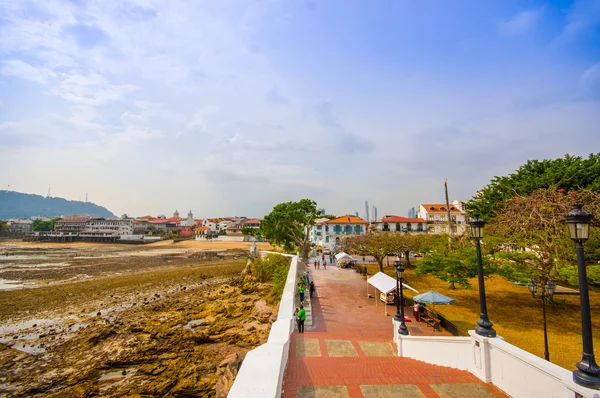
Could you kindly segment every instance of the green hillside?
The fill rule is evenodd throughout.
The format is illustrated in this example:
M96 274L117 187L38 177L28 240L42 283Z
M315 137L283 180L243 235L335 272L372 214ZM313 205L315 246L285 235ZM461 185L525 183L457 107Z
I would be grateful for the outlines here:
M22 219L37 216L42 216L51 218L58 217L65 215L82 215L104 217L115 217L115 215L104 207L89 202L71 201L61 198L48 198L38 195L21 193L12 191L0 190L0 219Z

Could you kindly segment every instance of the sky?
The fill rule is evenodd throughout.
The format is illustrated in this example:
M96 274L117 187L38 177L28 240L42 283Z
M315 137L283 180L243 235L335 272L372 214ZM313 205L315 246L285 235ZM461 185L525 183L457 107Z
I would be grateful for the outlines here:
M406 216L410 207L444 201L444 179L448 180L450 199L466 200L497 175L507 175L530 159L546 159L600 152L600 0L548 1L524 0L424 0L330 1L249 0L243 1L83 0L0 0L0 189L56 196L75 200L88 198L116 213L135 216L193 212L196 217L238 216L263 217L276 203L310 197L331 214L364 214L364 200L378 208L378 215L392 214Z

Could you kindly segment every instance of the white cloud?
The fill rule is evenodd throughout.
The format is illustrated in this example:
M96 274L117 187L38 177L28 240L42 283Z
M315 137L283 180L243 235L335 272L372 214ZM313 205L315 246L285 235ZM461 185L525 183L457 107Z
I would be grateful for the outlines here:
M581 76L581 81L585 84L589 86L595 86L600 84L600 61L587 69Z
M502 21L498 24L498 28L501 35L506 36L517 36L528 32L535 28L543 13L543 9L536 9L532 10L528 10L520 12L508 20Z
M559 41L568 41L573 39L587 30L594 29L600 22L600 0L575 0L567 10L566 13L566 23L559 39Z
M62 79L58 88L55 92L67 101L77 103L94 106L99 106L123 99L126 94L135 91L136 87L128 84L120 85L110 84L103 76L96 74L84 75L76 74L72 74L66 76Z
M2 62L2 67L0 71L3 75L8 76L17 77L26 80L32 81L41 84L45 84L52 78L56 77L56 74L51 70L41 67L35 67L27 63L20 60L7 60Z
M458 71L473 57L489 58L488 32L458 32L467 39L459 45L464 65L436 58L435 43L426 43L427 57L407 47L401 56L412 62L398 62L391 52L369 53L371 45L353 54L352 37L368 34L358 19L342 47L335 35L312 36L318 26L340 30L343 18L324 16L330 6L309 7L281 1L257 1L205 2L145 0L86 2L55 0L32 2L6 0L0 13L0 82L9 82L10 90L1 90L0 138L0 180L20 181L22 191L39 192L39 186L72 199L88 190L92 198L117 213L166 213L176 207L192 208L198 216L244 214L260 217L279 201L312 197L334 213L358 211L366 198L383 212L400 213L422 200L439 200L437 180L442 175L462 180L454 185L454 196L463 198L496 173L504 174L532 154L544 156L564 149L558 138L536 143L537 137L560 136L574 127L589 141L584 150L598 142L592 126L598 125L592 102L569 107L565 104L544 112L536 111L537 102L549 101L540 87L550 87L554 98L576 98L572 75L545 75L525 62L519 73L502 65L483 65L482 75L465 78ZM501 35L516 36L532 31L540 21L544 9L521 12L497 26ZM597 64L581 74L581 85L596 84ZM389 29L403 29L408 24L397 24ZM443 73L435 75L437 66L444 65ZM393 64L393 73L385 72Z

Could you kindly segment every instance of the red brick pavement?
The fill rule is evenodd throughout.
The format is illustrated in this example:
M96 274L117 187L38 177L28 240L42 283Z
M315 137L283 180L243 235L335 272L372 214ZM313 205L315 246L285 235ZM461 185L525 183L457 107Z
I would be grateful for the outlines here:
M468 372L446 367L433 365L412 359L399 357L367 357L359 345L358 341L381 342L390 342L394 347L391 317L383 315L383 307L374 305L374 299L367 298L366 281L353 271L330 267L326 270L315 270L311 267L311 273L316 286L316 291L311 303L312 307L313 325L304 334L294 333L291 338L289 359L284 378L284 398L295 398L298 386L314 386L345 385L351 397L364 397L359 385L388 384L415 384L426 397L439 397L429 384L479 383L495 395L501 397L507 397L504 393L492 385L484 383ZM325 339L351 341L359 357L328 357ZM322 357L298 357L296 351L296 339L318 339ZM408 323L409 327L417 326L425 329L424 324ZM394 307L389 307L390 316L395 313ZM428 335L436 332L425 331Z

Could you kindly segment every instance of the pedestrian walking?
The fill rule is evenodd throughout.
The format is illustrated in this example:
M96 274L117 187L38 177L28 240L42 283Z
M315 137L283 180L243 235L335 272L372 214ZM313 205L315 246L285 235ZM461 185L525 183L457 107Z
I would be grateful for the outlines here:
M325 261L325 254L322 254L322 261Z
M420 312L420 304L417 302L416 301L413 307L413 314L416 322L420 322L419 316Z
M327 266L326 260L323 260L323 265L325 271L326 269L326 264Z
M296 308L296 312L298 324L298 327L299 333L304 333L304 324L306 317L306 313L304 309L303 305L300 305L300 309Z
M312 297L312 296L315 290L314 282L312 281L310 283L309 292L311 299Z
M298 290L301 304L302 303L304 303L304 297L305 287L303 283L299 285Z
M317 260L314 261L314 267L316 271L317 268Z
M317 261L317 269L320 269L320 261Z

